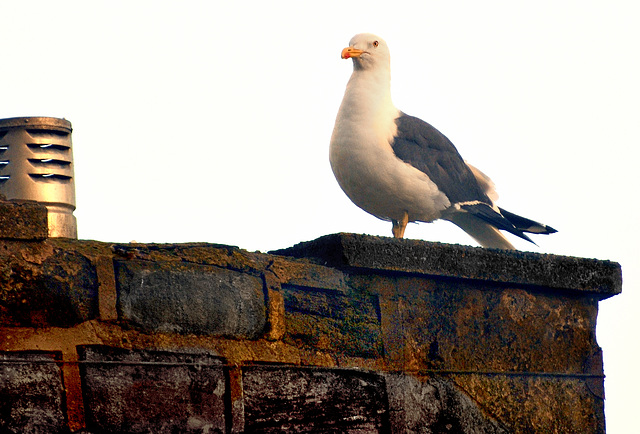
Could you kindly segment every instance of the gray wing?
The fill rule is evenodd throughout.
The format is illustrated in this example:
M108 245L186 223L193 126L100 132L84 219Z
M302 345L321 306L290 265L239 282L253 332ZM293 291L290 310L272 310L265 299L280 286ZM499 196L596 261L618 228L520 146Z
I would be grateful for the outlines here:
M526 240L533 241L499 212L492 207L492 202L478 182L471 170L464 161L451 141L438 130L426 122L418 118L403 113L396 119L397 131L396 136L391 144L393 151L398 158L425 173L449 199L452 205L459 204L461 209L490 224L498 229L505 230Z

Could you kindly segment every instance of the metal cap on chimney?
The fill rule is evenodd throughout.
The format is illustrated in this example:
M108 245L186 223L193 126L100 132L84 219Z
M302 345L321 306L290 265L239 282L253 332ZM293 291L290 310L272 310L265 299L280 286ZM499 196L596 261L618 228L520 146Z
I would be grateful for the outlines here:
M0 119L0 193L10 199L38 201L45 204L48 210L48 228L50 237L77 238L77 223L73 212L75 208L75 186L71 137L72 129L71 123L64 119L45 117L20 117L17 118Z

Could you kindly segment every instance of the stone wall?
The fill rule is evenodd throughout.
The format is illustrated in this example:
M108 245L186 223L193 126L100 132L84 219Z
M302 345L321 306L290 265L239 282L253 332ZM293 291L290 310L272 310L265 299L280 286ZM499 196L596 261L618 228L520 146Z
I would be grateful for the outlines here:
M47 239L39 204L2 202L14 227L0 228L0 432L32 433L99 433L382 432L529 433L604 432L604 400L602 356L595 337L598 302L621 291L621 267L613 262L346 234L331 235L267 255L216 244L117 244L83 240Z

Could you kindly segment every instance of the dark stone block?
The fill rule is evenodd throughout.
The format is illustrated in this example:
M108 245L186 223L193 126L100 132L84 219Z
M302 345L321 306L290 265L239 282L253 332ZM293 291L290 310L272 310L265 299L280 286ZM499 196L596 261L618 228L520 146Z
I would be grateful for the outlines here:
M0 198L0 238L9 239L34 240L41 240L48 237L48 212L46 206L37 202L21 201L5 201Z
M228 417L228 379L221 359L207 354L193 354L165 351L129 350L97 346L79 347L81 364L80 368L87 429L91 432L130 433L225 433Z
M473 279L496 282L522 284L548 289L563 289L594 294L600 299L605 299L621 292L622 282L621 268L618 263L607 261L518 251L500 250L428 242L420 240L401 239L342 233L324 236L312 241L300 243L292 247L271 252L280 255L312 259L319 263L340 268L350 267L389 271L396 271L457 278Z
M264 331L266 322L266 309L263 280L255 276L217 267L195 264L171 262L116 261L116 277L119 296L118 308L121 318L149 331L220 335L251 339L259 337Z
M243 368L243 380L246 432L275 433L352 433L389 432L387 401L384 379L376 374L356 370L274 366L250 366Z
M95 268L89 259L75 251L60 249L47 250L45 243L32 246L23 246L15 254L4 257L0 264L0 324L14 326L27 326L44 327L48 326L67 327L96 318L98 314L98 285Z
M0 433L59 433L66 432L67 428L64 409L65 399L61 371L55 360L61 358L57 354L33 352L5 352L0 354Z

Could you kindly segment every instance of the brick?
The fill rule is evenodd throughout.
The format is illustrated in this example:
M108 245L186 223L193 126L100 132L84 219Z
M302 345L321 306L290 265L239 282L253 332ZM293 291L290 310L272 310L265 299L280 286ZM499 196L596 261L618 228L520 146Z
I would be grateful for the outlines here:
M411 433L415 432L442 433L448 432L463 434L467 433L504 434L511 432L485 413L478 404L448 379L437 377L429 377L421 379L401 373L386 374L386 381L391 419L392 433Z
M116 261L116 278L119 295L119 303L118 308L122 319L148 331L186 333L238 337L253 339L261 335L265 331L266 317L266 308L263 282L261 278L247 274L212 266L184 263L169 262L165 263L133 260L129 261Z
M23 201L5 201L0 198L0 238L9 239L34 240L40 240L48 237L48 212L46 206L37 202Z
M60 368L55 362L61 357L56 353L26 352L8 352L0 353L0 432L33 433L59 433L66 432L66 423L64 409L64 390Z
M528 376L524 377L512 376L452 375L452 380L469 394L480 405L509 428L510 433L605 433L604 401L603 397L595 395L584 378Z
M286 326L286 340L299 345L337 352L353 356L376 357L382 356L383 352L382 336L379 319L377 299L374 295L352 291L347 292L289 285L283 285Z
M89 259L76 251L61 249L55 249L45 243L24 243L4 241L2 246L12 252L2 257L0 261L0 325L43 327L51 326L68 327L96 318L98 314L98 302L97 298L98 286L95 268Z
M227 422L228 406L227 380L222 359L208 354L188 353L167 351L129 350L99 346L80 347L80 369L83 391L87 429L92 432L145 433L179 433L225 432Z
M553 295L548 293L508 287L495 287L443 279L421 279L405 276L393 276L379 277L363 276L354 279L354 284L384 293L392 287L393 293L387 296L381 312L384 323L385 344L389 350L396 349L394 357L402 358L401 363L415 365L425 369L583 373L585 364L598 347L595 334L598 303L591 298L584 299L561 293Z
M243 368L243 379L246 432L275 433L298 433L331 432L349 433L388 432L389 428L386 393L384 379L377 374L355 370L273 366L248 366Z

